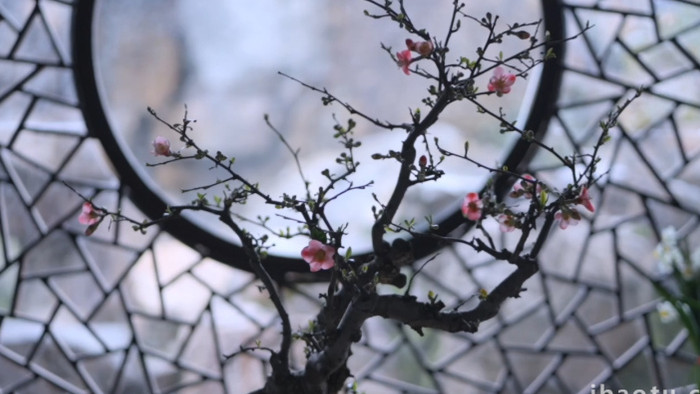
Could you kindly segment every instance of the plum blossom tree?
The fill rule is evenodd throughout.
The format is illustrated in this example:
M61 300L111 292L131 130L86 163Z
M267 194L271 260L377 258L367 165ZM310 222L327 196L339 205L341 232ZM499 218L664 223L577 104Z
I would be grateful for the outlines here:
M390 20L408 35L404 49L397 52L382 43L382 48L406 75L426 81L427 95L422 101L423 109L413 109L405 123L392 123L360 111L332 93L286 76L320 95L323 105L338 105L352 116L344 123L336 121L332 135L344 148L335 161L340 170L323 170L324 183L312 186L304 177L305 195L270 196L261 186L238 171L233 157L201 147L191 135L193 123L186 111L181 123L171 123L149 108L152 115L180 139L185 148L172 153L169 138L157 137L153 142L153 154L167 159L151 165L166 165L174 161L205 160L220 174L216 182L189 189L198 195L188 204L169 207L161 217L139 221L85 202L79 221L93 231L105 217L132 223L134 230L143 231L190 210L215 216L234 233L242 245L252 271L259 277L281 321L281 342L278 347L241 348L241 352L269 351L271 372L260 393L335 393L342 389L352 374L348 367L353 345L360 339L362 326L369 318L379 316L399 322L422 334L425 327L451 332L476 332L481 322L493 318L507 299L520 297L524 283L538 271L537 258L555 222L563 230L581 218L577 204L592 212L596 210L589 190L597 179L600 148L607 141L619 115L632 100L627 101L600 123L600 136L588 152L559 152L537 139L532 131L520 128L502 109L494 110L482 102L484 97L508 95L517 79L525 80L532 69L555 55L550 38L539 39L540 21L500 26L499 17L489 14L479 18L466 14L464 2L453 1L445 35L437 36L415 24L402 2L366 0L376 11L365 11L369 18ZM401 268L414 263L409 245L400 239L390 244L385 237L389 231L461 245L509 263L514 269L492 289L479 291L478 303L469 309L446 310L438 294L411 294L411 282ZM498 122L501 133L514 133L521 140L552 155L572 175L567 185L549 185L530 175L478 162L470 155L468 140L461 153L440 144L439 135L428 137L441 112L459 102ZM399 164L391 194L385 201L375 196L376 206L366 207L375 217L369 236L373 252L368 256L356 256L345 242L347 223L332 223L326 214L327 206L340 202L346 193L368 189L372 183L357 185L350 180L360 164L354 150L362 144L354 137L355 117L380 129L401 131L403 139L397 149L370 155L372 160L389 160ZM395 218L409 188L427 182L437 182L445 174L442 164L447 160L457 160L468 169L487 171L492 179L481 193L467 189L461 209L466 222L472 222L480 235L467 240L438 233L430 216L426 217L428 231L419 231L415 219L399 223ZM277 287L262 263L271 247L269 237L307 237L310 243L299 252L311 272L329 271L327 291L320 296L325 301L308 328L295 333ZM236 215L232 208L255 198L286 212L285 216L300 224L295 231L270 228L265 219L251 220ZM487 32L487 39L471 53L452 54L449 41L465 22L475 23ZM513 248L498 248L484 222L496 221L501 231L518 235ZM295 340L304 342L307 357L302 368L294 368L290 360L290 347ZM492 49L507 39L522 40L522 49L510 54L491 55ZM497 180L514 185L507 199L497 194L493 187ZM299 165L298 155L266 116L268 127L278 135ZM243 226L252 222L269 232L256 237ZM215 185L225 185L224 191L210 199L205 192ZM385 285L405 289L403 294L378 291ZM428 153L418 157L416 146L422 145ZM374 181L391 181L384 175ZM411 275L421 275L418 268Z

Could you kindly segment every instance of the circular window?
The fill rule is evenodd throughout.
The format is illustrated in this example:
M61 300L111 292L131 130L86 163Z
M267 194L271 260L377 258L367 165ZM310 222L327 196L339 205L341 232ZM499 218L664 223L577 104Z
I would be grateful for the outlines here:
M186 104L189 118L196 119L192 135L202 147L234 157L237 171L274 198L286 193L304 196L304 184L291 153L265 122L264 114L298 154L304 176L315 185L323 184L322 171L340 172L334 160L343 148L333 137L335 123L346 124L350 115L338 104L323 106L319 95L284 75L324 89L373 118L394 123L407 123L409 108L428 110L420 104L430 83L416 76L405 76L381 48L380 44L400 49L408 34L385 23L362 15L369 4L313 2L289 5L267 0L242 8L223 0L203 3L195 1L98 0L94 9L80 11L77 17L92 18L92 24L78 22L76 26L92 26L91 39L77 42L76 57L89 57L93 68L78 74L80 89L86 96L87 116L141 210L150 216L159 215L166 206L192 201L198 192L213 196L222 190L215 188L182 193L186 189L216 182L218 174L205 162L184 161L165 166L146 166L163 160L153 156L151 142L158 134L172 139L174 149L180 149L176 136L146 110L149 106L170 123L181 123ZM404 132L383 130L356 116L355 138L363 143L354 156L361 164L352 179L354 186L372 185L343 195L327 212L334 226L349 225L344 244L356 251L369 251L374 197L385 202L393 189L397 165L389 160L373 161L370 155L399 149ZM513 169L525 158L527 147L512 136L499 134L497 123L478 115L469 103L456 103L446 110L430 132L444 146L459 152L465 140L470 140L470 154L488 164L506 164ZM447 175L439 181L411 188L398 219L414 217L418 220L429 214L441 222L441 232L452 231L464 221L455 213L465 192L482 189L488 174L458 161L443 164ZM534 69L526 83L516 84L512 94L486 102L533 130L545 130L539 123L552 101L558 80L557 63L545 63L547 79L541 79L542 68ZM207 254L238 266L241 255L233 235L214 218L203 215L188 215L167 225L168 231ZM543 19L546 25L539 29L561 38L558 8L532 0L514 10L507 4L470 5L469 14L482 16L489 9L503 9L502 24ZM446 2L443 7L430 3L410 4L423 19L415 21L439 38L452 6ZM235 212L245 218L270 217L269 226L282 229L298 225L278 210L253 199ZM487 31L475 24L462 26L449 45L456 56L471 56L477 42L482 42ZM296 259L305 239L277 240L271 261L286 263L283 270L307 270ZM503 52L523 47L523 42L515 38L504 41ZM421 255L436 247L424 243L418 251ZM486 79L475 82L484 89Z

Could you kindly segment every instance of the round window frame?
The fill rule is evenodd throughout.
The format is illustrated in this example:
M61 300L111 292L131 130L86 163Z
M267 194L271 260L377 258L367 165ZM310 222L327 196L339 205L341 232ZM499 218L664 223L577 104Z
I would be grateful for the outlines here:
M130 197L137 208L150 218L160 217L168 205L155 190L153 183L142 177L124 152L119 139L112 129L103 106L94 66L93 37L95 5L96 0L79 0L75 7L71 37L74 63L73 67L76 89L88 133L99 140L117 172L126 195ZM524 125L525 129L534 131L537 139L543 139L551 116L554 112L563 73L564 41L564 8L559 0L541 0L544 30L549 34L556 57L544 62L537 87ZM244 271L251 271L243 248L212 233L185 217L179 216L161 224L163 230L203 255ZM298 258L269 254L263 263L269 274L279 282L290 280L289 273L308 273L308 265ZM512 147L503 164L514 171L524 168L531 158L533 151L527 141L520 139ZM468 231L473 224L465 221L460 211L456 210L439 222L438 230L430 232L439 235L451 234L461 226L463 232ZM438 239L429 237L415 237L410 239L416 259L422 258L444 246ZM513 181L511 177L497 176L494 185L496 195L502 197L508 192ZM313 273L311 278L323 279L328 273Z

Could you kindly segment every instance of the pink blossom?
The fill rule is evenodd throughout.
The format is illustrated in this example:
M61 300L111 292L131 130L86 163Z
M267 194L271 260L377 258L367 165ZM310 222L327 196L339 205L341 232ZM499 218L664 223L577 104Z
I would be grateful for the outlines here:
M525 196L528 200L532 198L533 183L527 181L535 182L536 180L531 174L525 174L521 177L526 180L521 180L515 183L513 187L513 191L511 192L510 196L516 198L521 196ZM541 187L538 182L535 188L536 193L541 193Z
M332 268L334 265L334 261L333 257L335 253L335 249L332 246L326 245L317 240L311 240L307 246L303 248L301 254L304 260L309 263L311 272L316 272L320 270L326 270Z
M583 187L580 195L577 200L577 203L583 205L587 210L591 212L595 212L595 207L593 204L587 187Z
M425 41L415 42L410 39L406 39L406 45L409 50L416 52L425 57L429 56L434 50L434 44L430 41Z
M559 227L563 230L569 226L573 226L577 225L581 218L580 214L575 210L566 209L555 213L555 219L560 220Z
M479 220L482 215L482 208L483 204L477 193L472 192L466 195L461 208L464 217L470 220L475 221Z
M90 236L96 230L99 225L101 221L103 216L95 210L93 205L89 202L84 202L82 206L82 210L80 215L78 219L79 223L83 224L88 226L85 231L85 235Z
M172 154L170 147L170 141L166 138L161 136L157 136L152 143L154 149L152 153L156 156L171 156Z
M407 75L411 74L410 73L409 67L411 63L411 51L410 49L406 49L406 50L398 52L396 55L398 60L398 66L402 68L403 72Z
M94 206L89 202L84 202L82 206L82 211L78 219L79 223L90 226L100 221L101 215L98 214L94 208Z
M500 225L500 231L505 232L511 232L515 230L517 222L516 218L514 216L506 214L501 214L497 219Z
M511 72L506 73L501 66L494 68L493 76L489 79L488 90L492 92L496 92L497 96L501 97L504 94L508 94L511 90L511 86L515 83L516 77L515 75L510 73Z

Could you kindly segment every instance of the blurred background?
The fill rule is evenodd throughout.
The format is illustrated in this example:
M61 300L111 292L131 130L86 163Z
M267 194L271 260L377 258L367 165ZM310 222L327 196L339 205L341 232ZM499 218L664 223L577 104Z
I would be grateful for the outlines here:
M700 245L698 155L700 151L700 7L697 1L562 0L567 35L576 34L588 21L596 27L568 45L561 59L564 75L544 141L562 152L587 152L598 135L597 122L644 84L646 93L623 114L599 165L602 178L591 194L598 209L573 228L553 231L540 261L541 273L529 280L523 298L507 302L498 318L484 323L477 334L449 334L428 330L424 337L389 321L370 319L349 363L361 391L372 393L590 392L591 383L626 389L670 388L690 383L695 356L680 322L662 323L656 310L658 299L650 280L661 278L653 251L663 228L674 226L690 245ZM210 258L198 247L185 244L155 227L142 236L124 224L103 225L89 238L77 221L81 200L62 183L67 182L100 205L137 217L141 214L100 141L85 125L86 112L76 93L71 25L79 4L70 0L0 0L0 390L10 392L231 392L246 392L261 387L267 370L264 353L223 357L257 341L274 348L279 341L279 322L256 278ZM332 138L333 114L343 125L348 115L337 105L323 107L319 95L278 74L282 72L329 91L372 116L398 123L407 122L409 108L420 108L427 86L419 77L404 75L379 46L402 50L407 36L387 21L365 18L366 3L309 1L299 5L270 0L248 4L232 1L98 0L92 26L93 59L103 108L129 162L168 202L189 201L178 189L217 178L204 166L145 167L145 162L157 162L150 152L154 136L174 137L145 111L149 105L168 121L179 123L186 103L196 122L194 134L202 146L234 156L241 171L273 195L302 188L291 157L263 122L264 113L299 152L306 175L314 181L340 151ZM448 247L416 277L413 290L421 298L433 290L449 307L472 307L479 289L491 290L512 268L462 247ZM513 141L499 134L497 124L475 114L474 107L457 103L429 132L459 152L467 138L476 157L495 166L509 151ZM448 178L413 191L403 214L404 218L454 210L466 192L481 189L487 175L458 162L447 162ZM395 169L390 162L372 162L370 154L396 148L404 137L358 120L357 138L363 142L357 184ZM332 217L338 224L352 219L347 245L363 251L371 217L369 192L357 192L338 203ZM295 329L304 329L316 311L323 284L287 283L283 291ZM502 106L510 118L525 119L536 87L547 76L533 72L528 81L517 80L512 94L486 102L491 109ZM451 2L405 1L416 22L441 38ZM503 0L487 5L505 23L535 21L543 16L540 1L520 1L517 8ZM535 155L528 171L555 187L565 187L567 176L548 155ZM451 46L456 56L470 56L484 33L467 22ZM294 256L305 242L276 241L280 255ZM371 191L386 199L394 179L378 179ZM267 211L252 202L239 212L252 217ZM228 237L212 220L199 220L201 228ZM480 17L488 9L468 2L467 12ZM303 361L303 346L295 344L293 358L299 366ZM514 239L505 235L495 241L507 247ZM488 229L498 231L496 222L485 222Z

